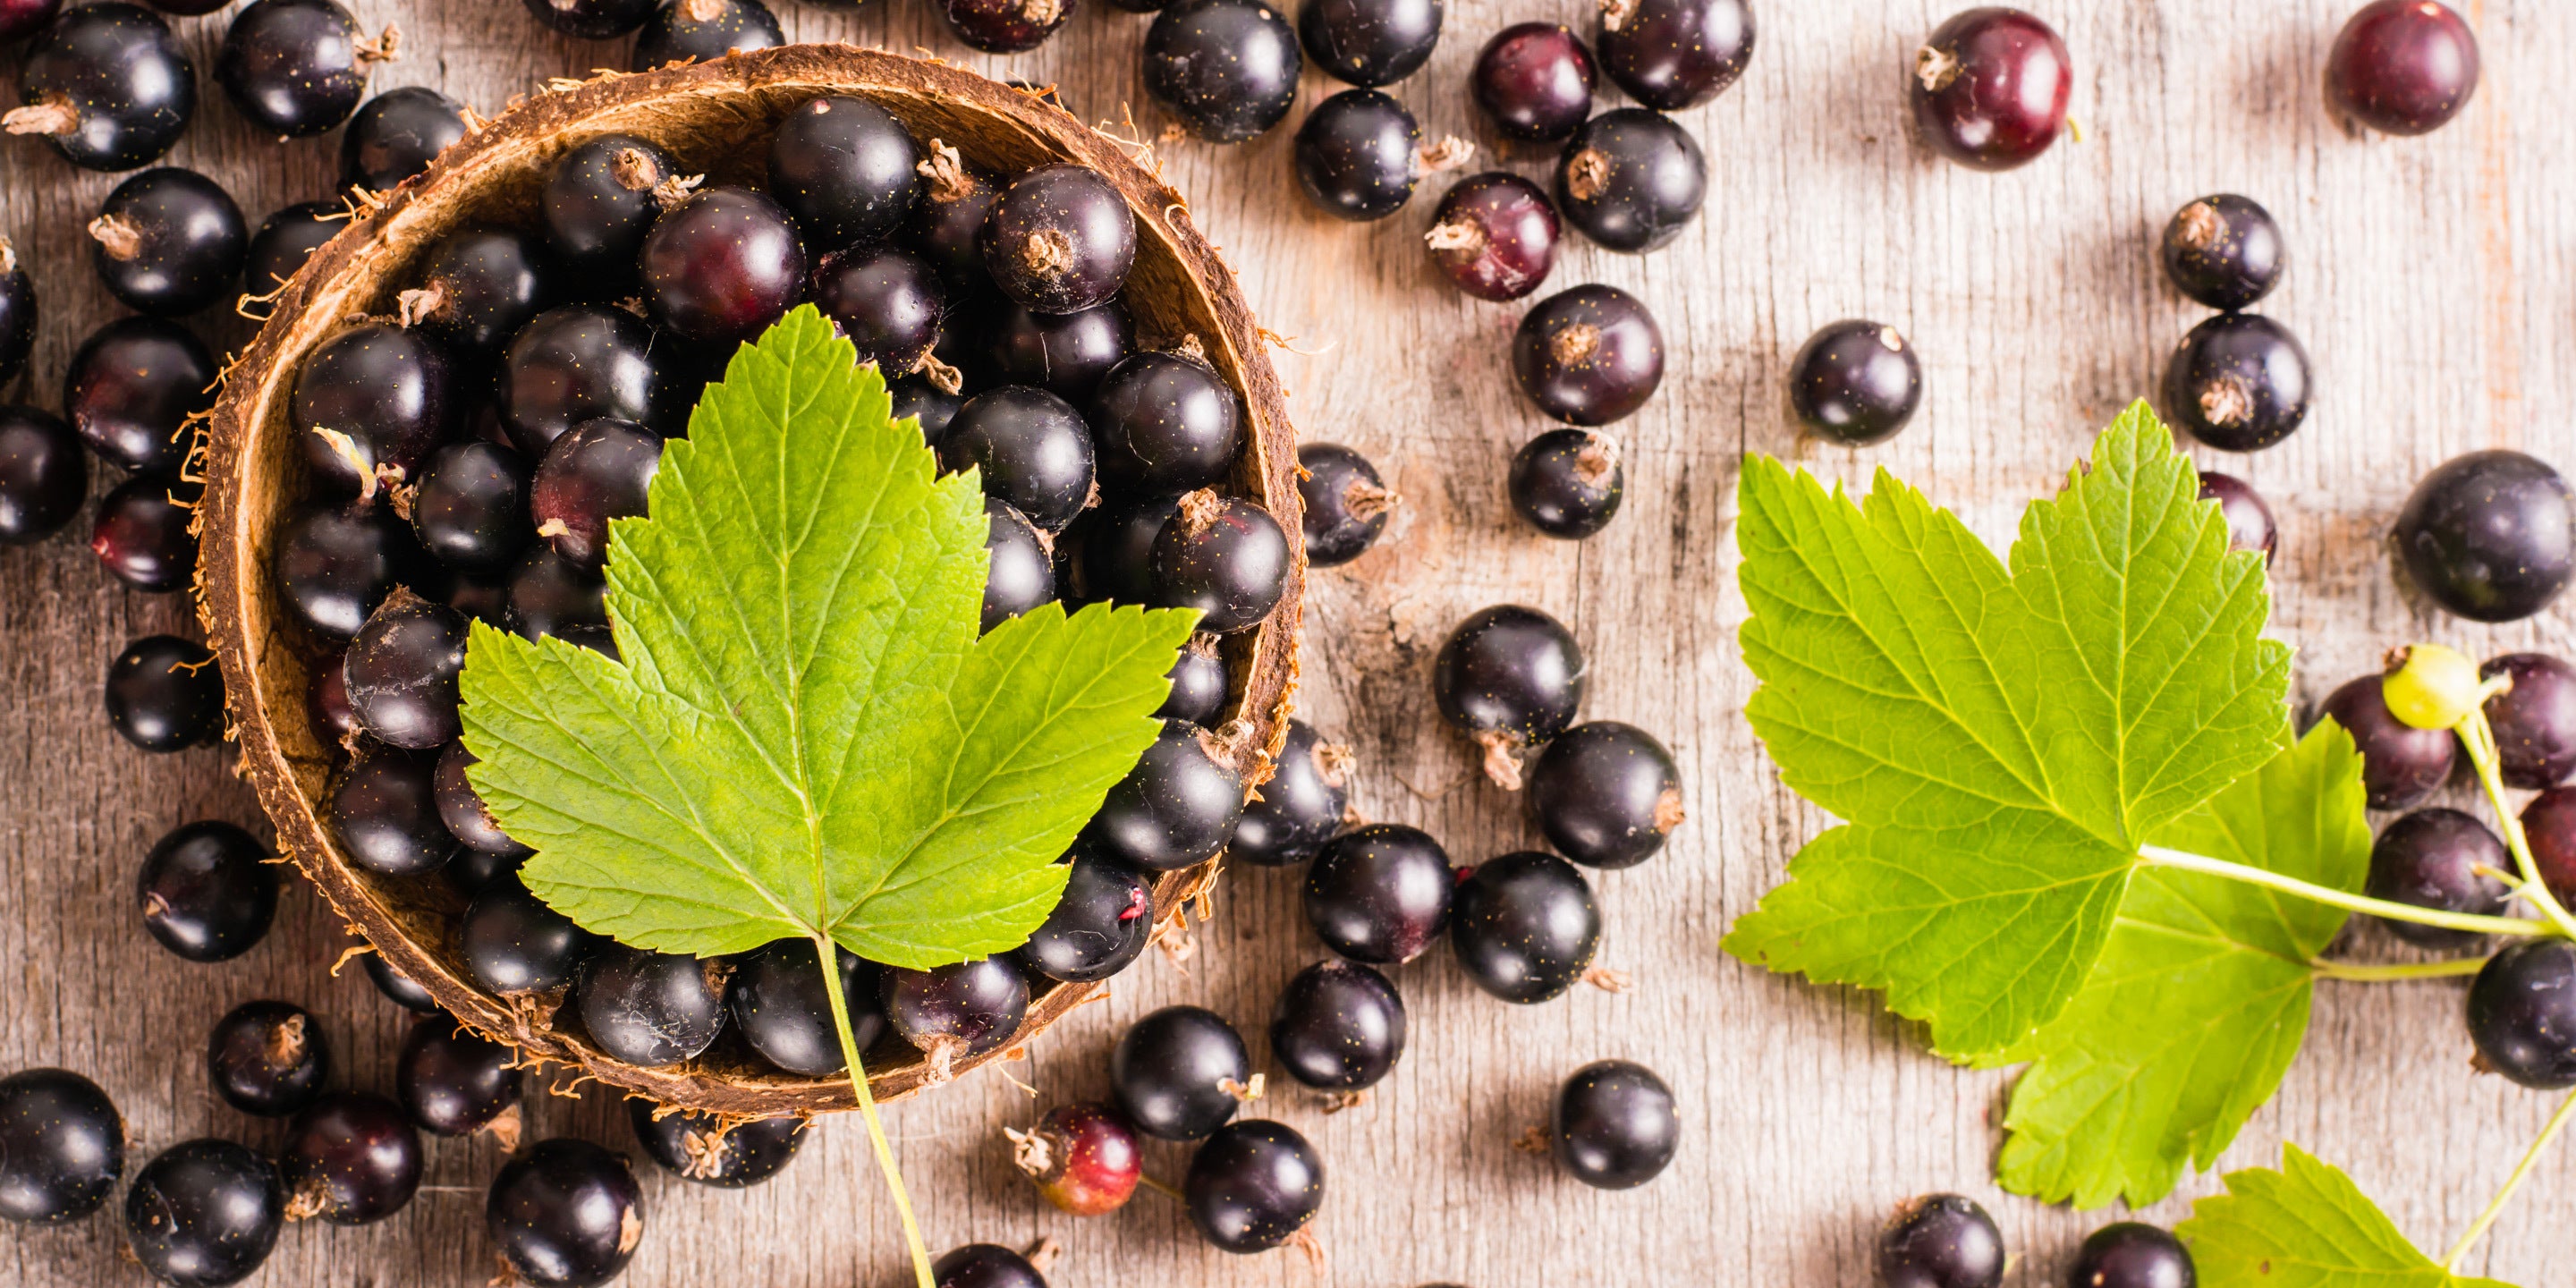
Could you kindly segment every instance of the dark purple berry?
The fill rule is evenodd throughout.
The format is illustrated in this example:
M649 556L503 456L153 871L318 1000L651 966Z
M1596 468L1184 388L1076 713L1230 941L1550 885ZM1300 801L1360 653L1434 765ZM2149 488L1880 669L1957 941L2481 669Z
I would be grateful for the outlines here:
M985 507L988 523L988 570L981 608L981 630L989 632L1001 623L1055 600L1054 568L1045 536L1014 508L999 499L986 498Z
M57 1225L85 1217L99 1210L113 1193L123 1165L127 1138L122 1118L106 1093L85 1076L58 1068L34 1068L0 1077L0 1219L31 1225Z
M211 407L218 371L205 346L180 324L157 318L129 317L107 323L85 339L72 358L64 381L63 414L87 445L106 462L134 473L177 475L202 438L202 431L188 418Z
M1435 261L1462 292L1483 300L1506 301L1526 296L1541 284L1553 266L1561 236L1561 222L1545 191L1533 182L1506 171L1486 171L1461 180L1443 197L1425 241Z
M549 1288L596 1288L621 1274L643 1234L640 1190L624 1158L587 1141L560 1138L543 1141L503 1166L488 1191L486 1225L507 1264L522 1282Z
M1160 9L1148 30L1144 47L1144 80L1149 95L1201 140L1236 144L1265 132L1281 122L1293 104L1303 60L1295 35L1286 19L1262 0L1176 0Z
M1557 23L1527 22L1504 28L1488 41L1479 54L1470 80L1473 97L1501 134L1513 139L1544 142L1567 138L1590 116L1596 76L1591 52L1569 28Z
M1916 352L1896 328L1872 321L1849 319L1827 325L1814 334L1791 361L1788 392L1793 410L1806 429L1839 445L1858 447L1883 442L1903 429L1920 404L1923 374Z
M1153 935L1156 913L1149 880L1129 867L1078 848L1069 858L1067 883L1062 897L1045 922L1011 956L1026 972L1055 981L1086 983L1107 979L1121 972L1140 955Z
M468 907L459 926L460 953L471 976L488 991L503 996L549 992L571 985L581 962L601 941L534 897L517 879L507 879L482 892Z
M2008 1262L2000 1232L1986 1210L1971 1200L1955 1194L1935 1194L1914 1198L1899 1206L1879 1233L1874 1256L1878 1280L1886 1288L1998 1288Z
M143 925L162 946L185 960L208 963L235 958L261 942L274 920L280 885L274 857L250 835L228 822L206 820L181 825L164 835L146 857L136 880L136 897Z
M1038 314L1011 303L996 310L983 335L984 355L998 381L1041 387L1071 402L1086 403L1094 396L1107 373L1135 352L1132 319L1123 304L1114 298L1098 306L1065 314Z
M1141 1141L1135 1128L1112 1106L1096 1102L1075 1102L1054 1106L1027 1134L1015 1137L1014 1162L1047 1201L1075 1216L1103 1215L1126 1204L1142 1177Z
M452 368L444 349L428 337L387 323L367 322L339 333L307 356L299 367L290 406L291 423L316 486L337 497L371 496L379 490L417 482L430 452L453 428L459 410L452 395Z
M268 296L284 287L312 254L328 242L350 222L345 208L337 201L311 201L288 206L271 213L248 240L243 273L245 291L254 296Z
M462 104L435 89L411 85L380 93L359 109L343 131L340 155L340 185L384 193L425 170L443 150L470 133Z
M599 574L563 558L546 544L531 549L510 576L507 595L507 626L528 640L606 628L605 583Z
M1602 0L1594 42L1603 71L1636 101L1658 111L1679 112L1710 100L1734 84L1749 62L1755 40L1755 24L1748 0Z
M1299 448L1299 463L1306 475L1299 482L1306 550L1310 567L1333 567L1350 562L1366 552L1382 534L1400 497L1386 486L1372 463L1349 447L1327 443L1307 443Z
M791 214L814 254L827 254L861 243L882 240L906 221L924 184L919 172L923 151L901 121L871 100L848 96L828 96L805 103L784 116L772 141L768 159L768 191Z
M1589 884L1576 867L1551 854L1523 850L1493 859L1467 871L1458 883L1448 927L1454 955L1469 977L1489 994L1513 1003L1537 1003L1562 995L1590 969L1600 944L1601 916Z
M978 469L985 494L1009 503L1039 529L1050 534L1062 531L1093 499L1094 450L1088 426L1070 404L1043 389L1007 385L972 398L958 412L942 438L938 452L943 469L950 472Z
M386 961L380 953L366 952L364 956L366 972L372 984L385 998L411 1011L424 1014L440 1014L441 1008L427 990Z
M346 747L363 731L354 709L347 701L343 669L344 651L332 653L308 670L307 713L317 741L327 746L335 745Z
M656 11L640 30L629 64L632 71L649 71L674 63L713 61L729 53L775 48L787 42L776 16L759 0L676 0Z
M1622 1060L1603 1060L1579 1069L1561 1087L1553 1104L1550 1135L1556 1159L1575 1178L1599 1190L1631 1189L1649 1182L1669 1164L1679 1146L1680 1124L1672 1092L1660 1078L1642 1065Z
M564 560L595 571L607 562L612 520L646 515L651 483L658 471L664 440L628 423L599 418L585 422L554 440L537 467L530 490L531 508L538 532Z
M2375 0L2359 9L2346 23L2329 51L2324 80L2326 100L2339 113L2382 133L2411 136L2430 132L2451 120L2475 92L2482 68L2475 34L2455 11L2433 0Z
M371 65L394 57L394 40L366 37L349 11L335 0L254 0L234 14L216 58L215 77L237 110L264 134L295 138L322 134L346 121L362 100Z
M860 363L877 363L887 375L910 373L919 368L938 340L945 308L943 287L930 265L912 254L886 246L860 246L825 257L815 268L810 294L813 303L855 347Z
M2415 585L2449 613L2483 622L2507 622L2535 615L2554 601L2576 574L2576 494L2554 468L2531 456L2508 450L2486 450L2453 457L2420 479L2398 516L2391 539Z
M1200 632L1183 648L1167 676L1172 686L1162 706L1153 713L1156 719L1179 721L1212 730L1230 695L1230 676L1216 636ZM1241 845L1241 830L1239 822L1236 845Z
M918 377L906 377L890 381L891 418L898 421L909 416L916 419L926 443L934 452L964 400Z
M663 1068L698 1056L713 1042L724 1024L727 966L722 960L648 951L609 941L587 957L579 970L574 994L584 1030L601 1050L624 1063L646 1068Z
M936 1079L956 1063L1000 1049L1018 1035L1031 993L1026 978L1007 958L995 956L919 971L888 967L880 976L879 1000L895 1034L922 1052Z
M1299 180L1310 201L1325 213L1348 221L1372 221L1390 216L1407 204L1426 165L1422 156L1420 129L1411 113L1392 97L1373 89L1352 89L1330 96L1311 110L1295 137L1294 161Z
M1039 47L1067 21L1078 8L1078 0L941 0L939 9L950 31L962 42L985 53L1019 53Z
M406 325L419 327L452 351L479 358L496 354L520 329L551 304L558 290L557 272L538 238L505 230L468 230L448 235L431 249L420 272L421 287L401 293L401 306Z
M185 51L165 20L130 3L97 3L71 8L29 44L17 76L23 105L0 120L10 134L36 134L72 165L91 170L122 171L142 166L166 152L186 129L195 108L197 76Z
M2480 669L2481 678L2511 677L2511 688L2488 699L2483 706L2497 745L2500 776L2508 786L2536 790L2555 786L2576 772L2576 668L2557 658L2537 653L2519 653L2490 658Z
M2513 943L2492 956L2472 982L2467 1001L2467 1026L2482 1066L2521 1086L2548 1091L2576 1086L2576 944L2556 939L2533 939Z
M429 459L411 505L411 522L422 547L446 566L469 572L492 573L507 569L519 559L534 538L529 512L531 472L524 458L510 448L474 439L439 448Z
M1080 835L1087 844L1109 858L1152 872L1174 871L1206 861L1222 850L1243 808L1244 784L1213 734L1194 726L1168 720L1127 776L1109 790L1099 810Z
M1669 752L1652 736L1634 726L1612 721L1596 721L1572 727L1548 743L1528 770L1528 807L1533 822L1556 850L1578 863L1599 868L1626 868L1660 852L1670 831L1684 821L1679 772Z
M29 545L56 532L76 514L88 490L88 465L77 434L64 421L30 406L0 404L0 544Z
M195 578L199 541L191 530L199 486L145 475L130 479L101 499L94 517L89 546L105 568L126 585L146 592L169 592L189 586Z
M841 1075L845 1065L814 945L808 940L782 938L738 958L729 984L728 1007L735 1027L759 1058L788 1073L810 1077ZM863 1054L883 1035L888 1024L878 1000L877 968L844 949L834 949L846 1014L855 1045Z
M1398 964L1412 960L1430 946L1447 927L1457 880L1445 850L1424 831L1400 824L1374 824L1343 833L1321 849L1310 868L1303 889L1303 906L1308 920L1326 946L1348 959L1373 964Z
M655 323L682 339L726 346L751 339L782 317L801 295L808 265L805 248L785 209L765 194L744 188L712 188L695 192L663 213L646 236L639 258L645 299Z
M404 1208L418 1189L423 1163L420 1136L393 1100L368 1092L335 1092L321 1098L296 1116L278 1162L288 1197L286 1213L290 1220L318 1216L336 1225L362 1225L381 1220Z
M2181 293L2197 302L2223 310L2241 309L2259 300L2277 284L2285 268L2287 256L2284 239L2268 211L2250 199L2233 194L2216 194L2195 200L2179 209L2163 230L2160 257L2166 276Z
M2372 897L2434 910L2494 916L2503 914L2511 892L2499 875L2513 871L2513 862L2500 839L2474 817L2445 807L2410 812L2385 827L2372 847L2366 893ZM2469 948L2482 940L2476 933L2384 918L2381 923L2401 939L2424 948L2450 950Z
M468 618L451 608L402 594L381 605L351 641L343 660L345 692L363 727L376 738L395 747L422 750L441 747L460 735L458 677L464 664Z
M1546 298L1525 315L1513 339L1512 364L1517 383L1543 413L1572 425L1599 426L1628 416L1644 405L1660 384L1664 364L1661 330L1640 300L1616 287L1588 283Z
M223 731L224 685L212 652L201 644L162 634L135 640L109 664L103 697L112 728L130 743L149 752L172 752L212 741Z
M941 1255L932 1265L935 1288L1047 1288L1046 1279L1021 1253L998 1245L978 1243L961 1246Z
M1916 54L1910 91L1914 119L1925 142L1944 157L1977 170L2002 171L2024 164L2047 150L2064 127L2074 72L2065 44L2053 29L2029 13L2005 7L1981 7L1962 11L1941 24Z
M2269 558L2274 554L2277 542L2277 525L2269 506L2249 484L2234 476L2202 469L2198 474L2200 499L2218 501L2226 525L2231 549L2259 553Z
M35 341L41 306L32 279L18 259L14 245L4 236L0 236L0 382L13 381L24 368Z
M512 441L532 459L542 459L549 444L579 423L596 419L620 420L661 431L669 427L666 386L677 373L665 372L670 360L655 355L656 332L642 320L619 308L587 304L561 307L539 315L517 333L508 345L498 388Z
M1472 614L1453 631L1434 659L1433 690L1439 713L1452 728L1470 737L1484 750L1486 773L1509 791L1520 786L1520 770L1511 753L1539 746L1566 730L1575 720L1588 684L1587 660L1569 631L1552 616L1535 608L1500 604Z
M296 1113L319 1095L330 1071L329 1051L317 1024L304 1009L282 1001L252 1001L236 1007L215 1023L207 1048L208 1070L215 1089L228 1104L245 1113L265 1117L285 1117Z
M523 1080L516 1049L477 1034L444 1015L433 1015L415 1022L403 1043L396 1065L396 1091L410 1120L422 1130L445 1137L465 1136L493 1125L520 1103Z
M87 228L91 241L91 264L116 300L140 312L170 317L194 313L230 296L247 252L248 230L238 207L218 183L191 170L163 166L138 173L112 190Z
M1014 301L1036 313L1063 314L1094 307L1114 297L1125 280L1137 253L1134 217L1122 194L1098 173L1080 165L1060 164L1035 168L1013 179L996 197L979 236L979 247L995 285Z
M1231 475L1243 436L1240 400L1213 367L1188 353L1158 352L1139 353L1117 364L1100 383L1086 416L1095 440L1097 469L1103 485L1133 494L1174 493L1221 484Z
M1224 1019L1203 1008L1181 1005L1162 1008L1139 1019L1123 1034L1110 1055L1110 1080L1117 1107L1142 1132L1157 1139L1183 1141L1202 1139L1228 1122L1250 1095L1251 1070L1249 1054L1240 1036Z
M2400 722L2387 708L2379 675L2358 678L2337 689L2319 706L2318 717L2333 719L2352 736L2363 759L2363 779L2369 808L2401 811L2419 804L2450 777L2456 744L2450 731L2418 729Z
M1286 866L1313 858L1345 825L1348 808L1348 778L1353 756L1350 747L1325 741L1310 725L1292 719L1270 779L1259 787L1259 798L1245 805L1225 852L1232 859L1267 867Z
M1182 1189L1192 1217L1205 1238L1222 1250L1233 1253L1253 1253L1280 1246L1309 1225L1325 1198L1321 1158L1301 1134L1282 1124L1264 1120L1247 1120L1218 1129L1194 1154Z
M225 1140L196 1139L173 1146L150 1161L137 1174L125 1197L124 1216L128 1246L141 1268L160 1283L205 1288L235 1283L254 1273L270 1254L285 1219L285 1193L276 1167L250 1148Z
M291 513L278 527L272 559L272 573L292 615L323 635L343 639L353 636L390 592L413 540L386 506L351 509L310 504Z
M1406 1010L1396 987L1374 969L1335 958L1308 967L1289 981L1275 1003L1269 1029L1271 1055L1300 1083L1324 1091L1348 1094L1381 1082L1402 1055L1406 1037Z
M2576 901L2576 787L2555 787L2539 793L2525 805L2519 817L2540 879L2563 904Z
M1266 619L1285 594L1293 568L1293 555L1285 532L1265 507L1203 489L1181 497L1176 515L1163 526L1152 547L1152 582L1157 606L1200 610L1199 629L1221 635L1254 627Z
M1319 0L1299 7L1298 30L1305 51L1320 71L1346 83L1364 87L1380 87L1404 79L1425 64L1437 44L1443 21L1443 0Z
M605 40L628 34L645 24L664 0L524 0L527 10L542 24L562 34L588 40Z
M654 189L680 176L672 159L655 144L624 134L608 134L584 142L564 154L549 174L541 198L544 239L574 280L598 282L607 287L621 286L633 278L636 257L660 210Z
M1516 453L1507 475L1507 491L1514 509L1521 518L1546 535L1567 540L1583 539L1600 531L1616 514L1623 498L1624 478L1618 442L1593 430L1567 428L1549 431L1536 437Z
M2253 452L2276 444L2298 429L2308 413L2312 389L2311 367L2304 349L2286 327L2260 314L2223 313L2205 320L2185 336L2169 360L2163 382L2163 398L2170 418L2204 443L2224 451Z
M736 1121L633 1099L628 1102L629 1122L643 1151L660 1167L687 1181L724 1188L743 1188L766 1181L785 1169L805 1142L807 1123L795 1116Z
M2192 1254L2178 1238L2161 1228L2137 1222L2119 1222L2098 1229L2085 1239L2065 1277L2068 1288L2196 1288L2197 1276Z
M389 877L417 876L436 871L451 859L457 847L438 812L435 789L435 756L378 746L347 767L332 793L327 811L333 831L351 861L366 871Z
M1622 108L1601 114L1584 123L1565 144L1556 174L1554 196L1565 220L1597 244L1614 251L1640 253L1668 244L1698 213L1706 188L1706 161L1695 139L1670 118L1644 109Z
M1070 600L1145 605L1153 603L1152 547L1165 526L1178 514L1178 498L1165 496L1086 512L1058 538L1058 552L1066 557Z

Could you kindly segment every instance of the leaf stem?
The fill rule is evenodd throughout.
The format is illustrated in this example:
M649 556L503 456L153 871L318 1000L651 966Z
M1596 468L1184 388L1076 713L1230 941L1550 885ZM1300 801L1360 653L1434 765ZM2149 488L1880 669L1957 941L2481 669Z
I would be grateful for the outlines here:
M2318 902L2386 918L2470 932L2519 936L2563 935L2576 939L2576 932L2525 919L2458 913L2426 908L2349 893L2259 868L2156 846L2140 846L2140 857L2152 865L2203 873L2282 891Z
M2487 957L2476 957L2427 962L2377 965L2352 963L2320 958L2311 962L2315 977L2360 982L2390 982L2446 978L2475 975L2486 965Z
M883 1174L898 1213L919 1288L934 1288L931 1263L875 1105L849 1021L846 1002L837 967L837 946L828 936L818 935L812 939L818 950L827 998L853 1090Z
M2554 1139L2576 1115L2576 1095L2571 1095L2554 1113L2539 1136L2527 1150L2496 1195L2442 1261L2444 1272L2452 1271L2496 1220L2504 1207L2533 1170Z
M2509 808L2500 776L2498 749L2482 704L2471 709L2455 730L2473 765L2509 849L2523 878L2517 892L2566 936L2576 939L2576 920L2541 879L2518 814Z

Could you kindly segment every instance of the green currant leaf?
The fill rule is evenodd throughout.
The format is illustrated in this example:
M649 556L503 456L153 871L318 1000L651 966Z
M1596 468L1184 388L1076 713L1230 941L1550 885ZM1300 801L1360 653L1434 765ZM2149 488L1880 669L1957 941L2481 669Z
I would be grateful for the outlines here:
M2226 1193L2202 1198L2175 1231L2192 1252L2201 1288L2512 1288L2497 1280L2454 1275L2418 1250L2344 1172L2286 1144L2281 1170L2251 1169L2225 1174Z
M1747 711L1790 787L1848 822L1810 841L1783 884L1728 933L1727 951L1771 969L1885 990L1892 1010L1929 1022L1937 1049L1967 1057L2008 1047L2057 1015L2095 964L2145 839L2273 756L2283 743L2289 649L2258 637L2269 608L2260 559L2227 550L2223 519L2165 429L2141 403L2106 428L2060 495L2028 506L2007 568L1956 519L1882 469L1863 505L1767 457L1749 458L1740 485L1741 584L1752 613L1740 636L1747 662L1762 682Z
M2277 1087L2305 1038L2314 976L2312 961L2337 935L2349 915L2342 909L2203 874L2151 868L2135 876L2086 984L2059 1016L2027 1040L1979 1063L2031 1063L2013 1090L1997 1172L2004 1187L2048 1201L2095 1208L2119 1196L2140 1207L2170 1193L2186 1162L2206 1170ZM2360 759L2350 736L2332 721L2322 721L2292 748L2156 833L2154 843L2358 893L2365 881L2372 838L2365 812Z
M1047 606L978 636L987 525L975 476L942 477L912 422L892 422L884 380L809 306L741 350L692 415L690 438L669 442L650 493L650 516L612 524L607 602L623 664L577 646L475 627L461 684L470 780L508 833L537 849L522 873L533 893L587 928L653 951L714 955L819 932L869 960L922 969L1014 948L1053 910L1065 880L1056 858L1154 737L1168 669L1195 621L1189 612Z

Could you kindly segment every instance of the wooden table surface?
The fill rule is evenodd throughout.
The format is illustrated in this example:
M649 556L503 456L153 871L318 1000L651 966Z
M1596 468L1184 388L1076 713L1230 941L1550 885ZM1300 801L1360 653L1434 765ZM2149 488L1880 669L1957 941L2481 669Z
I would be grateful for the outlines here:
M1659 732L1682 761L1691 818L1661 858L1598 880L1611 964L1637 983L1518 1009L1476 992L1438 950L1397 973L1413 1023L1409 1054L1368 1105L1328 1117L1310 1095L1276 1091L1263 1110L1308 1132L1327 1158L1326 1270L1291 1252L1239 1259L1205 1249L1175 1206L1147 1193L1114 1217L1077 1223L1040 1203L1012 1172L999 1133L1061 1099L1103 1094L1105 1051L1122 1024L1163 1003L1197 1001L1235 1018L1256 1050L1275 989L1321 951L1297 912L1295 872L1231 872L1187 972L1151 956L1013 1067L1038 1098L987 1071L887 1115L931 1243L1063 1241L1057 1285L1859 1285L1878 1218L1908 1194L1958 1188L1990 1205L2019 1255L2014 1284L2053 1283L2080 1234L2117 1213L2070 1213L2002 1194L1989 1180L2007 1074L1954 1071L1866 995L1771 977L1720 954L1716 941L1825 819L1781 787L1740 713L1751 683L1735 651L1731 492L1741 452L1780 452L1860 483L1883 462L2002 541L2026 498L2054 486L2095 427L2157 380L2168 348L2201 313L2162 285L2150 251L2164 217L2196 194L2238 190L2275 211L2293 248L2287 281L2262 307L2300 334L2316 362L2318 408L2293 440L2253 459L2201 455L2256 482L2283 520L2273 628L2301 650L2297 694L2308 703L2403 639L2576 649L2576 598L2537 620L2490 631L2429 613L2395 583L2375 543L2417 475L2464 449L2514 445L2576 468L2576 144L2576 7L2539 0L2466 0L2486 55L2485 81L2459 121L2424 139L2351 138L2329 121L2318 97L2324 51L2354 0L2045 4L2074 53L2083 139L2000 177L1939 163L1908 136L1901 73L1945 6L1861 0L1770 1L1750 73L1720 101L1684 116L1711 161L1707 208L1676 243L1641 259L1571 245L1549 288L1606 280L1641 294L1662 321L1670 365L1661 393L1618 431L1628 450L1625 511L1589 543L1554 544L1517 525L1502 495L1508 453L1543 425L1510 384L1504 345L1520 309L1468 301L1441 282L1419 246L1432 196L1377 226L1345 226L1311 212L1290 177L1288 126L1234 149L1187 142L1156 149L1275 332L1302 434L1356 445L1385 466L1408 504L1380 550L1312 580L1302 713L1360 753L1359 809L1428 828L1468 863L1535 839L1432 713L1427 663L1451 623L1483 604L1521 600L1566 619L1592 659L1589 712ZM146 757L109 734L98 697L105 663L131 636L192 626L182 600L121 590L75 533L0 554L0 949L19 984L0 990L0 1069L59 1063L95 1076L122 1107L142 1158L210 1132L273 1148L281 1133L216 1101L200 1057L207 1024L236 1002L274 995L315 1010L352 1086L384 1089L408 1017L333 963L348 939L310 890L291 885L277 931L241 960L194 967L156 948L133 912L132 873L165 828L208 815L266 828L222 751ZM2286 1138L2348 1168L2419 1243L2441 1249L2476 1214L2553 1105L2468 1068L2458 983L2322 984L2306 1054L2224 1163L2273 1165ZM647 1233L623 1284L842 1287L901 1282L895 1225L857 1123L831 1122L786 1175L751 1192L709 1192L642 1166ZM494 1269L480 1214L495 1145L434 1141L420 1198L372 1229L290 1228L256 1284L474 1285ZM876 0L858 13L780 0L792 36L920 50L1059 87L1077 113L1160 129L1135 72L1144 19L1091 3L1047 49L1013 59L970 55L920 0ZM1644 1190L1596 1194L1510 1146L1567 1071L1608 1055L1645 1061L1679 1091L1686 1135L1676 1164ZM351 0L364 24L400 23L406 52L375 84L431 83L488 112L547 77L624 64L625 44L555 38L508 0ZM37 276L47 315L31 378L5 396L53 407L71 346L117 311L88 270L82 227L112 183L17 139L0 142L0 224ZM1783 410L1782 365L1814 327L1857 314L1906 330L1927 363L1927 403L1900 440L1865 453L1801 446ZM259 139L206 82L199 121L169 159L220 177L251 216L327 192L335 142ZM2532 1286L2576 1282L2576 1148L2561 1147L2464 1268ZM1581 0L1451 0L1447 37L1427 70L1396 89L1426 126L1491 144L1462 88L1477 45L1511 20L1591 21ZM0 1278L25 1285L136 1284L113 1213L61 1230L0 1232ZM535 1096L533 1130L630 1144L613 1096ZM203 69L221 35L221 16L177 21ZM2148 1218L2170 1223L2216 1179L2194 1175ZM237 349L247 324L208 317L208 338ZM1186 1155L1154 1145L1149 1169L1177 1181ZM2397 956L2393 939L2362 929L2352 951ZM1542 177L1547 157L1518 149L1511 168Z

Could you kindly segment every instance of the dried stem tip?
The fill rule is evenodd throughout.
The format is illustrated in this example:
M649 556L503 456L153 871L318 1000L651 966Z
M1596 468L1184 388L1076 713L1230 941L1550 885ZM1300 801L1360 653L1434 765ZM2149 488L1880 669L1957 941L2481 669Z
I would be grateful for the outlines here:
M142 239L140 231L133 222L121 214L105 214L95 218L88 224L87 231L109 258L120 263L132 261L142 253Z
M1576 201L1591 201L1605 191L1609 183L1612 165L1611 159L1599 149L1587 147L1575 154L1566 166L1566 194Z
M934 201L946 203L962 200L974 194L977 186L958 149L935 137L929 141L926 158L917 164L916 171L929 181L929 196Z
M1470 220L1453 220L1435 224L1425 235L1426 246L1434 253L1448 255L1460 260L1472 259L1484 253L1490 243L1482 226Z
M33 135L60 136L74 133L80 126L80 114L68 97L55 93L39 103L14 109L0 115L0 128L13 135Z
M665 177L652 157L640 148L629 147L619 150L612 159L610 169L611 177L621 186L630 191L642 192L656 188Z
M1550 354L1555 363L1562 367L1571 367L1588 363L1599 351L1601 343L1601 330L1593 324L1577 322L1560 328L1551 335L1549 341Z

